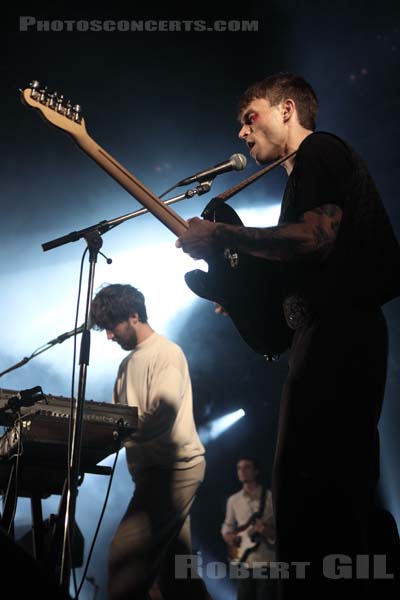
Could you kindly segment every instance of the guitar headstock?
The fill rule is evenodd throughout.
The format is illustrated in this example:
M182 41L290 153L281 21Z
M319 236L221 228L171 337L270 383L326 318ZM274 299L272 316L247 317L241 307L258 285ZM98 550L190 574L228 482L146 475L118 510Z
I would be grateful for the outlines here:
M69 133L74 137L78 137L86 132L84 120L81 114L81 109L80 105L72 105L70 101L65 101L63 95L60 95L56 92L52 93L48 92L46 88L41 89L38 81L32 81L27 89L21 90L21 101L25 104L40 111L43 117L51 124Z

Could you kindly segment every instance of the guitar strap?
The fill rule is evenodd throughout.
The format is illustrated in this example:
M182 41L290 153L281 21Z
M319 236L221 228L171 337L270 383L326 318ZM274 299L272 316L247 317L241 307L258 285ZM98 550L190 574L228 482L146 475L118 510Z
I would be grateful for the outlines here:
M264 511L266 495L266 486L262 485L262 490L260 500L259 510L258 512L260 516L260 519L262 516Z

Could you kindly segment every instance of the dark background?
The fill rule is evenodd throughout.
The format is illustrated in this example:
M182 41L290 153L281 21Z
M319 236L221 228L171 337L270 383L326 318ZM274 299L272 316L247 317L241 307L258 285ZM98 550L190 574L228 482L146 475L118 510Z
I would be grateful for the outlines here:
M398 187L400 82L400 12L396 2L274 2L252 2L241 8L210 9L203 3L196 8L177 3L168 9L149 5L79 7L42 4L37 8L14 7L3 25L2 97L1 260L3 291L0 307L3 338L0 367L5 369L48 339L71 328L82 245L75 244L44 254L39 244L62 234L140 208L137 203L66 138L20 104L18 91L35 79L82 105L88 131L94 139L158 194L180 179L246 149L237 137L237 101L242 91L254 81L277 71L299 72L312 83L320 99L319 129L342 135L368 162L398 236L400 232L400 207ZM171 314L161 331L179 342L188 356L193 380L196 419L199 427L238 408L246 409L246 416L207 447L207 476L193 511L194 546L212 560L223 560L226 554L219 533L227 496L238 489L234 467L240 454L255 454L262 462L265 482L270 482L280 390L287 368L286 359L269 365L242 342L229 320L215 316L209 303L197 300ZM258 20L258 32L152 32L96 33L19 31L18 15L33 15L38 19L191 19ZM399 427L399 383L400 305L398 299L386 306L391 348L386 401L381 422L382 462L381 498L400 524ZM136 286L135 267L146 262L141 246L162 243L173 246L174 237L150 216L130 221L105 237L104 252L113 256L124 253L126 260L117 272L99 265L95 284L122 279ZM54 394L70 395L65 363L71 357L72 345L63 354L52 351L2 380L2 387L18 389L39 384ZM106 546L132 491L122 460L120 464L100 537L89 571L100 585L99 598L104 598ZM121 352L105 355L95 337L87 390L95 400L108 401ZM285 171L278 169L232 200L236 210L261 209L279 202L285 182ZM89 545L104 493L105 482L88 476L79 494L77 519ZM175 206L184 217L199 215L210 196ZM156 288L162 269L152 262L140 284L145 294L149 283ZM241 174L228 174L217 179L212 192L218 193L240 180ZM162 307L166 295L173 299L175 289L164 280L152 305ZM231 597L222 582L214 581L209 587L216 599ZM28 505L22 501L18 512L21 529L29 522ZM86 583L81 597L91 598L94 590ZM249 161L246 176L258 168Z

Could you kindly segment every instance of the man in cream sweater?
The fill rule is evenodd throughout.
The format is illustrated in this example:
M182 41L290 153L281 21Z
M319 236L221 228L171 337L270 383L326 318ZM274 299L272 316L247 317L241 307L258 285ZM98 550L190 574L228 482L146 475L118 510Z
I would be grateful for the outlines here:
M113 402L137 407L139 421L137 430L125 444L128 468L135 483L134 494L111 542L109 561L109 600L144 600L156 577L164 600L179 598L203 599L210 598L201 579L174 579L175 555L191 554L189 513L199 486L203 480L205 471L204 448L197 433L193 417L191 382L187 362L181 348L153 330L148 323L144 297L140 291L130 285L112 284L102 288L94 298L91 309L91 322L95 329L106 330L108 339L117 342L124 350L131 351L119 367L113 395Z

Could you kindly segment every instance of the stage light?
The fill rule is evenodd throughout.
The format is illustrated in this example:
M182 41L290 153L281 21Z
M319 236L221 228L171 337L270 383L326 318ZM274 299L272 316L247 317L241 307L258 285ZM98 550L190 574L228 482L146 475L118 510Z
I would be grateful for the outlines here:
M213 420L203 427L199 428L199 434L202 441L205 444L217 438L221 435L236 422L244 416L245 416L245 411L242 409L238 409L238 410Z

